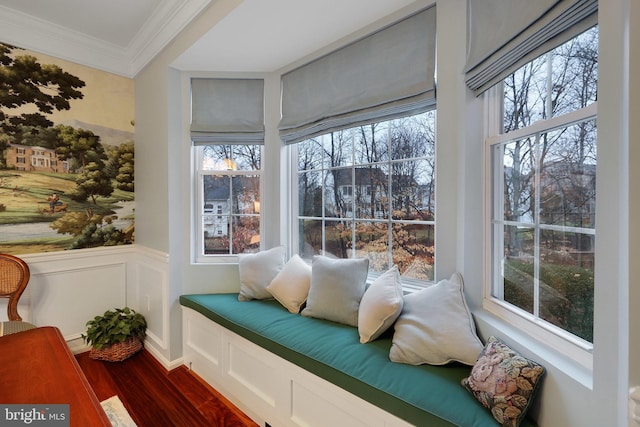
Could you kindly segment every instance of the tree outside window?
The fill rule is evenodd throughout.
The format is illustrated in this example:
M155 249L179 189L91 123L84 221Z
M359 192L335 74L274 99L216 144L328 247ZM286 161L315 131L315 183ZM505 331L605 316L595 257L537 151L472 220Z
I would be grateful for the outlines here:
M563 45L525 65L503 81L502 136L496 137L491 147L493 185L492 198L492 214L493 264L491 296L518 308L547 323L591 343L593 339L593 312L594 282L597 134L594 110L587 108L596 102L598 70L598 28L594 27Z
M427 281L434 279L435 175L435 110L422 114L328 133L297 144L298 228L298 251L303 258L310 258L315 254L323 254L340 258L369 258L371 272L383 272L394 264L398 265L403 278Z
M260 213L261 145L207 145L197 147L198 153L199 195L201 208L199 214L200 219L198 235L201 239L201 255L207 256L218 255L234 255L258 251L260 247Z

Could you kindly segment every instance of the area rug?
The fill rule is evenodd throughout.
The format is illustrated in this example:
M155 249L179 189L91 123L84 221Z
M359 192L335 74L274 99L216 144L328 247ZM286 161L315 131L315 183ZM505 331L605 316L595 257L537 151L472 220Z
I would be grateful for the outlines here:
M113 427L137 427L130 415L117 395L116 395L101 402L101 406L102 406Z

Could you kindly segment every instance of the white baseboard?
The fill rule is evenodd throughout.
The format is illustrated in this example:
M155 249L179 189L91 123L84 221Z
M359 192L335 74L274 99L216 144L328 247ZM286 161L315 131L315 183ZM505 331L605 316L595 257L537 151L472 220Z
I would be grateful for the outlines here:
M145 349L163 366L166 370L170 371L174 369L183 365L184 363L183 357L176 359L171 361L164 357L160 351L147 341L145 341Z

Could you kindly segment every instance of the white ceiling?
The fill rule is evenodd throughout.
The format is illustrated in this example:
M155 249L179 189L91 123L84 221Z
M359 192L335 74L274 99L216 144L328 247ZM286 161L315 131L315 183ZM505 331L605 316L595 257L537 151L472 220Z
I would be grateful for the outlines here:
M160 3L154 0L111 0L107 1L67 0L1 0L0 5L25 14L76 32L126 48Z
M173 63L177 68L203 70L265 72L277 70L374 22L414 2L413 0L245 0L178 59Z
M0 41L129 77L133 77L190 22L209 5L219 0L0 0ZM415 0L237 0L238 6L172 64L178 68L199 71L238 71L255 72L276 70L415 2Z

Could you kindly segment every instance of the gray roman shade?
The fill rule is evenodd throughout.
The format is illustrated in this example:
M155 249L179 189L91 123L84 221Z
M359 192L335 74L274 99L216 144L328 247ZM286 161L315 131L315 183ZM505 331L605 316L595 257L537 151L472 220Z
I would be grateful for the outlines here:
M598 0L468 0L468 52L465 70L467 85L477 94L482 93L528 62L574 37L597 23Z
M191 121L191 137L193 142L197 144L214 143L234 143L262 144L264 139L264 80L258 79L192 78L191 83L191 98L192 102Z
M317 59L282 76L282 118L279 125L280 135L284 142L293 143L328 132L358 125L425 111L435 106L435 61L436 7L431 7Z

